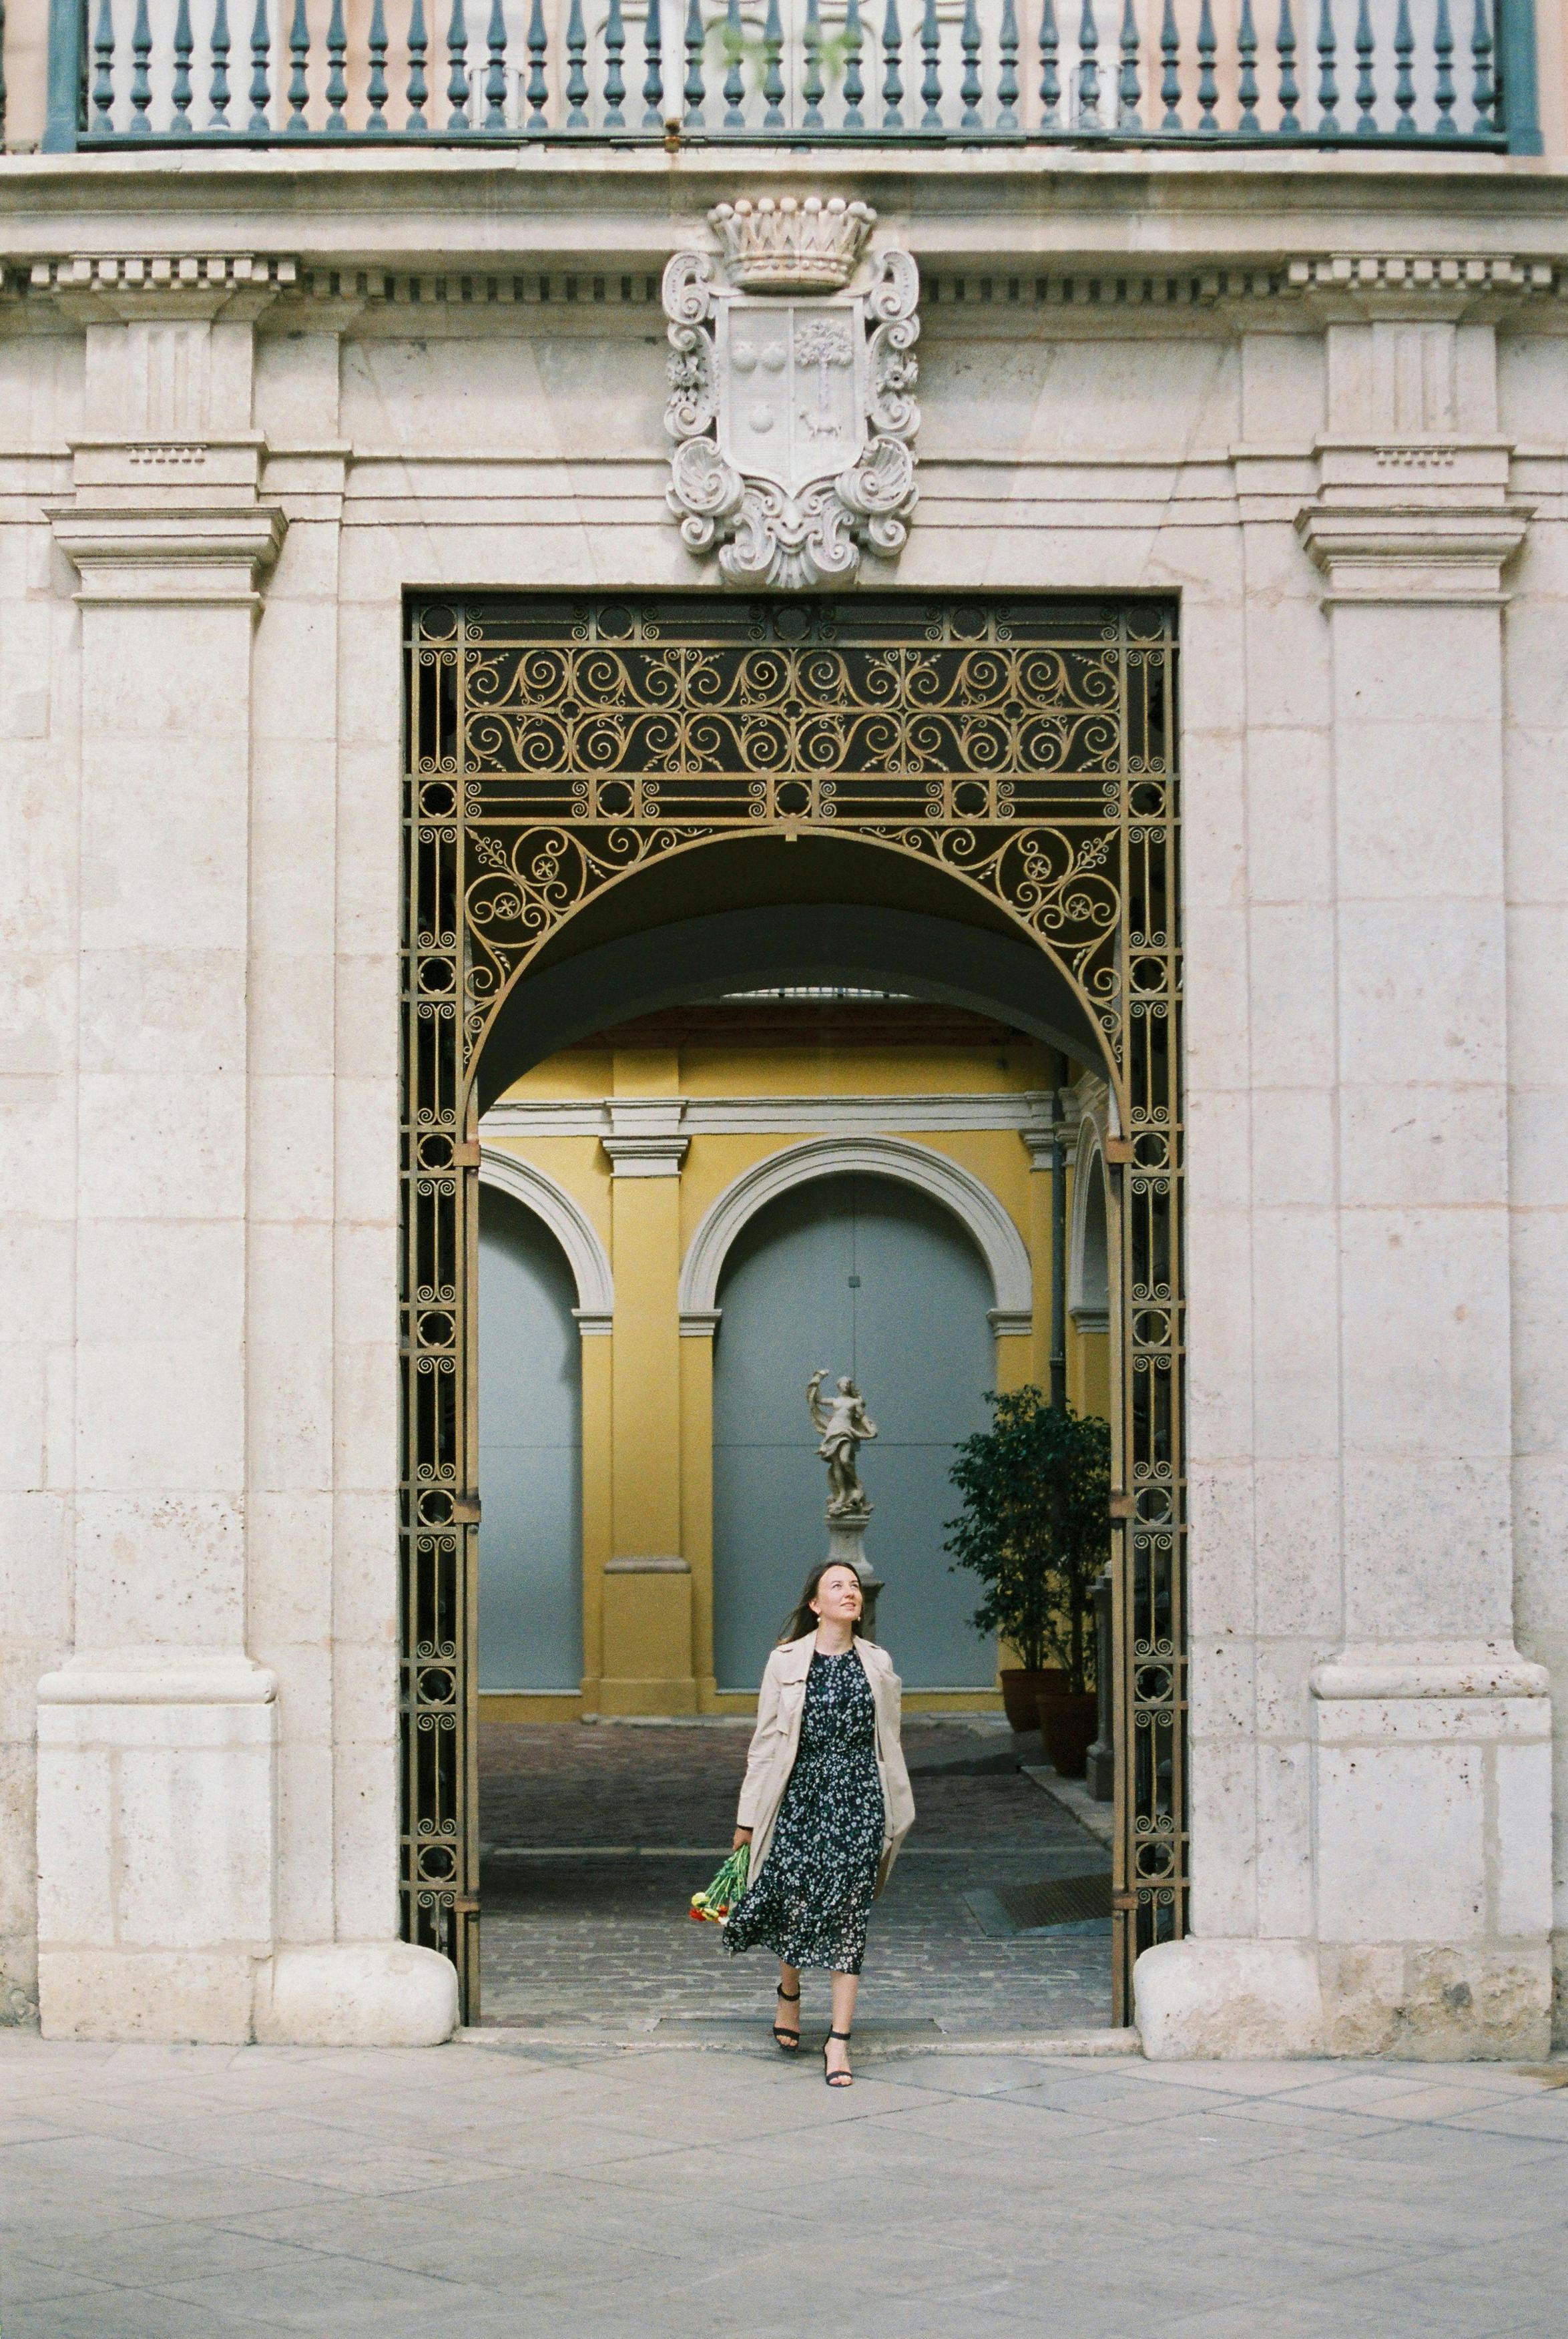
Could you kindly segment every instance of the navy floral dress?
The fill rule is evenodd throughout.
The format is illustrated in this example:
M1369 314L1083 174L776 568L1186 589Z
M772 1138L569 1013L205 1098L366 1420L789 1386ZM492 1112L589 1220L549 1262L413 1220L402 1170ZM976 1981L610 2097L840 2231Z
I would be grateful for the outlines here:
M731 1914L722 1932L726 1947L735 1953L762 1944L791 1966L858 1974L863 1959L868 1919L883 1844L883 1804L876 1759L874 1699L864 1669L853 1649L834 1657L814 1652L806 1682L797 1754L761 1874Z

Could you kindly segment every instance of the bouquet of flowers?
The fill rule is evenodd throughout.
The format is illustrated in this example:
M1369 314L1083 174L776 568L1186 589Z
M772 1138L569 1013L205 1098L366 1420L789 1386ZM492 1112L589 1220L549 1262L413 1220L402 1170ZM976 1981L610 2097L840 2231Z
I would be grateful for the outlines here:
M708 1887L692 1896L689 1914L693 1920L722 1924L746 1890L749 1860L749 1844L742 1843L728 1857Z

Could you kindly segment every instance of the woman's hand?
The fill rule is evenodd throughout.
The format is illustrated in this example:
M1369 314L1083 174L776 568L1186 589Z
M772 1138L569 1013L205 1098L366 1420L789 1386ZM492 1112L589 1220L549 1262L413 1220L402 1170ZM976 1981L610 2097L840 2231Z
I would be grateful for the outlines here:
M744 1844L750 1844L754 1833L750 1827L737 1827L734 1836L732 1849L736 1850Z

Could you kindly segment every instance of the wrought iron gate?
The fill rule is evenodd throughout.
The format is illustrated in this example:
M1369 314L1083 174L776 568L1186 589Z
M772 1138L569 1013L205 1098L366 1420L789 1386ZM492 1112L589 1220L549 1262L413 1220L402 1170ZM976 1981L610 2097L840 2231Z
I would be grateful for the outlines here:
M1185 1688L1181 1079L1174 611L1165 604L879 596L751 602L705 594L594 600L557 594L415 602L408 617L401 1250L402 1902L404 1934L455 1959L470 2019L478 2007L476 1313L478 1147L474 1075L501 1000L562 924L605 891L656 861L767 827L826 830L932 865L988 897L1057 962L1100 1035L1120 1129L1110 1141L1116 1729L1115 1982L1118 2019L1126 2018L1137 1952L1185 1930L1188 1881Z

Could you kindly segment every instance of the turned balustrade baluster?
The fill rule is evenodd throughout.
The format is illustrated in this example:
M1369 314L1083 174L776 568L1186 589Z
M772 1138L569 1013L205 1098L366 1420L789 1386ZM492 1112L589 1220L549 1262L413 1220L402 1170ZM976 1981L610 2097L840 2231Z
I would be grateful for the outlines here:
M979 128L981 123L980 103L981 93L980 64L981 41L976 0L965 0L961 43L963 62L961 81L961 127Z
M507 72L506 62L507 31L502 0L493 0L487 33L488 57L484 91L486 108L482 126L486 131L503 130L507 127Z
M1251 0L1242 0L1238 34L1238 95L1239 109L1238 130L1241 135L1257 135L1260 128L1257 108L1259 94L1257 63L1258 44Z
M685 34L686 65L685 86L685 120L687 127L704 126L705 84L703 64L705 34L699 0L689 0Z
M781 66L783 49L783 33L778 0L769 0L764 38L764 68L762 93L764 103L764 128L782 127L784 123L782 106L784 90Z
M285 133L291 136L304 135L308 128L305 116L309 95L308 76L310 34L305 0L296 0L289 38L291 70L288 95L290 113Z
M249 96L251 110L247 127L248 135L266 137L271 133L270 103L271 31L268 13L269 0L257 0L251 39L251 74Z
M1141 128L1139 64L1139 36L1134 0L1125 0L1120 41L1120 58L1118 84L1117 124L1121 129Z
M858 0L847 0L843 35L844 74L843 82L844 111L843 128L857 129L863 126L863 102L866 93L862 69L863 33Z
M1181 90L1179 63L1179 35L1173 0L1164 0L1161 33L1161 101L1165 108L1160 125L1165 132L1180 131L1183 125L1180 111Z
M804 129L821 128L823 124L821 104L824 88L821 64L822 34L819 0L808 0L804 35L804 73L802 91L804 104L802 125ZM769 13L771 22L777 0L774 0Z
M923 106L921 127L924 129L938 129L942 126L941 98L942 94L940 64L941 25L936 0L925 0L922 26L922 45L924 61L921 92Z
M192 125L189 116L192 95L191 67L193 40L188 0L178 0L174 30L173 65L171 97L173 111L170 123L171 134L191 134Z
M1297 41L1289 0L1280 0L1277 46L1278 61L1278 91L1281 113L1278 126L1281 136L1299 135L1301 129L1300 119L1296 110L1300 97L1300 87L1296 70Z
M1416 93L1413 67L1415 40L1408 0L1399 0L1395 39L1395 99L1396 113L1395 133L1403 137L1415 134L1416 125L1414 117Z
M606 129L623 127L626 84L622 64L626 44L626 38L622 0L610 0L605 36L605 125Z
M1021 90L1018 72L1019 28L1014 0L1003 0L999 38L997 129L1001 132L1019 128L1018 104Z
M1455 44L1448 0L1438 0L1434 45L1436 63L1435 101L1438 114L1435 132L1439 136L1456 136L1458 133L1454 113L1456 102L1456 91L1453 67Z
M740 0L727 0L725 33L725 42L728 61L723 91L725 101L724 125L726 129L743 128L745 124L744 103L745 92L743 62L745 51L745 36L740 10Z
M374 0L367 41L368 64L366 92L368 108L365 127L370 133L385 133L389 128L385 110L389 91L386 65L389 43L383 0Z
M133 111L130 129L133 135L148 135L152 130L148 115L151 101L150 61L153 43L147 0L138 0L133 35L133 74L131 87L131 101Z
M1198 36L1198 78L1197 94L1199 108L1198 131L1209 134L1217 133L1219 126L1215 109L1218 94L1218 85L1216 73L1217 40L1210 0L1201 0Z
M527 127L529 133L547 130L548 89L546 64L547 42L541 0L532 0L527 40L529 60L527 100L530 109Z
M1484 133L1494 127L1494 112L1496 96L1496 86L1493 72L1494 45L1485 0L1475 0L1471 47L1474 70L1474 101L1476 132Z
M1359 0L1356 41L1358 66L1356 90L1357 118L1356 132L1357 136L1375 135L1376 132L1374 64L1376 44L1371 17L1369 0Z
M423 109L429 96L426 65L428 35L423 0L411 0L408 48L409 55L408 92L409 110L405 128L415 134L428 133L429 124Z
M99 134L113 133L114 33L111 0L100 0L94 43L93 131Z
M464 132L472 128L468 110L470 94L470 84L468 68L468 39L463 0L453 0L447 43L449 67L448 95L451 109L447 128L452 132Z
M1043 0L1039 41L1040 69L1040 88L1042 128L1060 127L1060 84L1059 68L1059 36L1053 0Z
M212 111L209 129L227 133L232 129L226 115L231 95L228 72L231 41L226 0L216 0L211 42L211 103Z
M883 127L892 129L902 128L902 100L904 93L902 74L902 32L897 8L897 0L887 0L883 33Z
M664 85L662 54L662 27L660 0L647 0L644 28L645 74L642 92L645 108L642 125L652 129L662 126L664 119Z
M586 127L587 123L587 105L588 84L586 67L587 36L581 0L571 0L567 28L567 66L565 91L567 104L566 126L569 128Z
M1319 133L1325 135L1337 135L1340 128L1336 113L1338 93L1336 72L1336 42L1332 15L1332 0L1321 0L1317 49L1319 64Z
M1099 39L1093 0L1083 0L1079 34L1080 62L1078 71L1078 96L1077 119L1079 126L1097 130L1103 127L1100 115L1100 84L1097 54Z
M333 0L327 35L328 67L326 92L329 112L326 128L328 135L340 137L347 134L345 110L347 95L346 57L347 37L342 0Z

